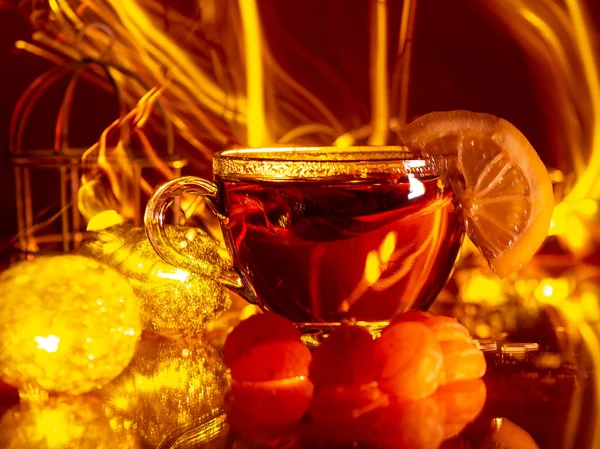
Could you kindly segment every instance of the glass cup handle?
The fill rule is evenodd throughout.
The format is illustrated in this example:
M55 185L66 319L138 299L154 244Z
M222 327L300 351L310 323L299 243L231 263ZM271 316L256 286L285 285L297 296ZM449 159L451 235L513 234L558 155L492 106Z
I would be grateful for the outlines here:
M222 269L200 258L196 258L192 255L180 252L167 235L164 224L166 212L176 198L183 194L192 194L204 197L213 212L221 221L223 217L219 210L217 203L218 199L218 187L209 181L193 176L188 176L171 180L164 184L156 190L148 202L144 216L144 222L146 234L153 248L162 259L169 264L177 267L187 269L199 275L211 278L249 300L253 299L249 289L245 281L234 268Z

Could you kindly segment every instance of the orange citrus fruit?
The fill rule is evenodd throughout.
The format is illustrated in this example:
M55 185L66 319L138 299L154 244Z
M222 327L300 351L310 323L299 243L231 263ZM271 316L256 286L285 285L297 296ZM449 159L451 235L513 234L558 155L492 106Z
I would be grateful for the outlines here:
M389 405L389 396L380 390L377 382L372 382L368 384L356 385L351 385L339 387L322 387L317 389L311 404L309 412L312 420L317 423L330 424L341 423L352 424L353 420L365 413L369 412L380 407Z
M312 357L309 349L301 341L291 341L280 341L268 342L257 345L248 350L231 365L231 376L233 380L249 382L259 382L285 379L300 376L304 376L308 377L309 365Z
M248 352L250 349L263 343L271 342L290 341L300 342L301 338L301 334L292 322L283 317L270 312L253 315L238 324L227 337L223 350L224 363L231 368L234 362Z
M441 386L436 392L434 397L445 411L444 430L444 437L447 438L454 436L461 432L464 428L478 416L484 407L487 393L485 384L483 379L476 379L453 382L447 385Z
M444 384L456 381L472 379L483 377L487 369L487 365L485 357L483 353L477 346L475 342L467 340L448 340L439 343L443 357Z
M466 233L483 254L492 269L502 278L519 269L533 256L547 236L554 203L552 187L548 172L534 149L523 134L509 122L491 115L466 111L434 112L420 117L399 132L400 140L412 151L417 151L429 156L445 156L448 176L456 197L457 205L464 220Z
M314 351L309 370L309 378L316 387L334 387L366 384L377 379L381 371L381 364L375 349L376 344L371 335L366 329L356 325L344 323L335 329L323 343Z
M419 311L409 311L396 315L389 326L401 322L419 322L429 327L435 334L438 342L453 340L470 340L470 335L468 329L458 322L456 318L439 315L434 315L427 312Z
M406 400L412 400L426 397L434 393L443 378L443 356L434 332L424 324L417 322L400 322L388 327L376 341L376 352L383 365L379 381L379 386L381 390L397 399Z
M438 449L444 438L444 411L435 397L428 397L418 400L410 400L395 402L386 407L381 407L360 417L355 427L360 427L363 434L360 443L366 443L364 447L382 449Z

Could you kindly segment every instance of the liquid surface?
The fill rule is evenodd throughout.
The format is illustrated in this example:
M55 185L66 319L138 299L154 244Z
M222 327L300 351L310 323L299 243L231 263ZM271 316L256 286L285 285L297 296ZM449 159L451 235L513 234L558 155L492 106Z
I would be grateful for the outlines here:
M444 285L451 271L462 237L462 226L454 210L451 191L443 187L437 178L417 179L413 176L400 178L386 175L379 178L359 182L337 182L333 185L310 182L232 182L220 180L226 206L225 230L234 249L236 261L241 266L253 287L263 308L279 313L298 323L327 323L349 318L365 321L384 321L405 310L427 308Z

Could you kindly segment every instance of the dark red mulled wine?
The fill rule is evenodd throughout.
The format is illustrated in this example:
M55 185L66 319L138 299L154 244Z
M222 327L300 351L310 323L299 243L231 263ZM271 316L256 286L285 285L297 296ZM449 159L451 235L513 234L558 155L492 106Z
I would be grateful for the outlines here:
M345 319L374 322L390 320L395 314L411 309L427 309L449 277L463 236L463 229L452 202L453 192L435 176L418 177L413 175L386 173L357 180L353 177L317 180L228 180L216 176L225 215L223 226L233 250L236 263L251 284L262 308L278 313L298 323L335 323Z

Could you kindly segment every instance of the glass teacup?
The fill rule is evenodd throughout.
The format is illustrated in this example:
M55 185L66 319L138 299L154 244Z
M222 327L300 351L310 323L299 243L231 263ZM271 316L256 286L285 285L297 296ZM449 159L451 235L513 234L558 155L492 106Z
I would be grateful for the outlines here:
M400 147L295 148L237 149L217 153L213 160L214 184L197 177L185 177L172 180L158 189L148 203L145 216L146 231L155 250L168 263L203 273L210 271L205 262L183 253L168 238L164 228L165 212L178 194L191 193L205 197L218 217L234 264L231 271L219 274L221 283L263 309L281 314L294 322L304 331L332 328L344 320L352 320L374 329L384 327L396 314L409 310L427 310L450 276L464 234L462 223L454 206L452 189L443 174L443 159L414 154Z

